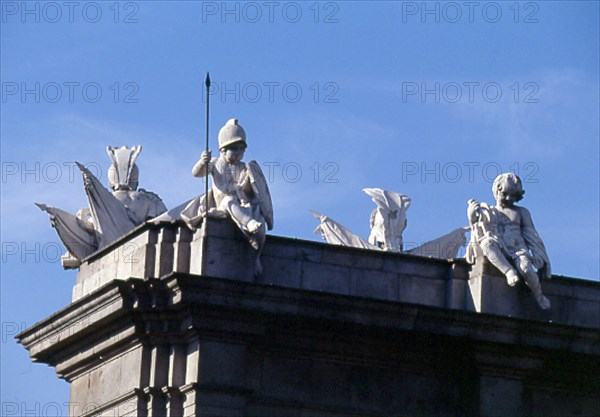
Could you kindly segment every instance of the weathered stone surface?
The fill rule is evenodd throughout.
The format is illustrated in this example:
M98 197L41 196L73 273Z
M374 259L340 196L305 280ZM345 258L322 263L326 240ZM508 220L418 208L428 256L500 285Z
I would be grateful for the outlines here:
M543 282L544 291L555 306L549 311L543 311L534 306L523 282L514 287L507 286L504 276L484 258L472 267L461 260L447 261L402 254L379 252L269 236L263 252L264 273L255 278L253 271L256 254L239 231L229 221L209 219L207 223L208 233L202 228L193 232L183 224L146 225L133 231L127 236L88 258L82 263L73 292L74 301L115 279L160 277L174 271L288 287L420 304L537 320L550 321L579 326L600 326L600 289L596 283L559 277ZM202 250L207 239L211 242Z
M64 269L71 269L79 267L83 259L126 234L142 223L166 211L166 207L158 195L143 189L138 189L138 168L135 162L142 149L141 146L127 147L128 146L116 147L108 146L106 150L112 162L108 170L109 181L112 192L108 191L94 175L83 165L76 162L82 173L84 186L89 206L79 210L75 216L63 210L43 204L35 204L50 215L50 221L68 251L61 259Z
M549 311L540 311L525 288L505 286L504 277L488 265L470 272L467 263L338 247L269 235L263 253L264 274L253 277L253 251L233 224L223 221L209 221L206 229L193 233L180 224L146 225L83 263L76 286L78 293L72 304L17 336L28 350L34 361L55 365L58 375L71 383L71 401L89 406L73 415L164 416L459 416L583 415L599 408L600 370L598 359L600 355L600 288L598 283L558 277L542 283L554 307ZM115 266L114 258L127 243L135 244L136 267ZM237 252L238 263L224 264L214 261L218 255L216 249Z

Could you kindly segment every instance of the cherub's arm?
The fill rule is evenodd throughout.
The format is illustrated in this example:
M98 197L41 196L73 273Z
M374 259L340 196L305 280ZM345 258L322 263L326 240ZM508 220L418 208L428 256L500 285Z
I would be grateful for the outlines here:
M200 160L196 163L192 169L192 175L196 177L203 177L207 176L208 172L212 171L211 160L211 152L207 151L202 152ZM209 169L206 168L209 167Z

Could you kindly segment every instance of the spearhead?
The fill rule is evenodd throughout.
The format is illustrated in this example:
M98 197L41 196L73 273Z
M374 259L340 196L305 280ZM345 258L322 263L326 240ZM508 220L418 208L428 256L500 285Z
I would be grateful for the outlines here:
M43 211L44 211L48 212L49 208L47 205L40 203L33 203L39 208Z
M211 82L210 77L208 72L207 72L205 80L205 83L207 90L210 86Z

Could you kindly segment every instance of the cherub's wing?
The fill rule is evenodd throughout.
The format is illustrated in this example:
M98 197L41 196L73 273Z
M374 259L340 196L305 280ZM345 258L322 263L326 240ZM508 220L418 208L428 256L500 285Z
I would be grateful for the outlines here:
M274 223L274 218L272 201L266 178L265 177L258 163L254 160L247 163L248 173L252 188L255 194L255 198L261 210L261 212L267 223L268 230L272 230Z

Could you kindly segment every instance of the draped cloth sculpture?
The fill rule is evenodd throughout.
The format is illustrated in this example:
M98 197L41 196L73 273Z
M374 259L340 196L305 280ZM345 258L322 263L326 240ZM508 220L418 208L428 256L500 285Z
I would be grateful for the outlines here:
M490 206L485 203L480 203L474 200L469 200L467 214L471 227L471 239L467 249L467 261L474 264L478 257L483 255L506 276L507 281L510 286L514 286L522 277L530 289L540 308L548 310L551 306L550 301L543 295L539 278L551 278L550 262L544 244L533 223L531 215L527 209L514 204L522 199L525 192L519 177L512 173L505 173L500 175L495 179L492 188L496 202L496 206Z
M458 228L447 234L417 247L407 250L403 250L403 233L407 225L406 212L410 206L411 200L408 196L391 191L378 188L366 188L362 190L371 197L373 201L377 206L373 211L370 218L371 231L368 241L355 234L345 227L329 217L316 212L311 211L315 217L319 219L320 223L314 233L320 233L327 243L360 248L399 252L443 259L455 258L461 246L465 246L466 240L465 233L468 228Z
M380 249L377 246L358 236L340 224L326 216L311 210L311 212L315 217L319 219L320 223L314 231L316 234L320 233L327 242L331 244L335 244L344 246L348 246L366 249Z
M366 188L362 190L371 197L373 201L377 206L373 211L371 215L370 222L371 232L369 238L370 243L385 250L392 251L402 251L403 243L402 238L402 234L407 225L406 212L410 205L411 200L408 196L385 190L378 188Z
M403 251L406 253L419 256L432 257L440 259L448 259L457 258L460 248L466 246L466 233L469 229L469 227L459 227L444 235L431 241L429 241L417 247Z
M106 189L94 175L80 163L76 163L82 173L85 192L89 203L89 208L81 209L75 216L63 210L43 204L36 205L49 214L51 223L68 251L61 259L65 269L78 267L83 259L92 253L114 241L148 219L153 218L166 211L166 207L158 195L143 189L137 190L139 171L135 161L141 150L141 146L133 147L110 147L106 149L112 163L108 171L109 183L113 193Z

